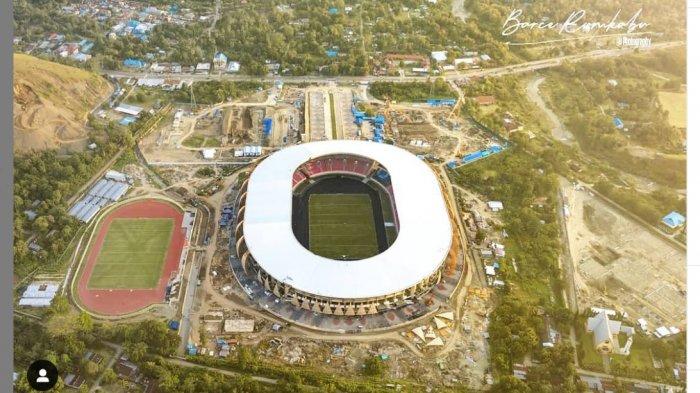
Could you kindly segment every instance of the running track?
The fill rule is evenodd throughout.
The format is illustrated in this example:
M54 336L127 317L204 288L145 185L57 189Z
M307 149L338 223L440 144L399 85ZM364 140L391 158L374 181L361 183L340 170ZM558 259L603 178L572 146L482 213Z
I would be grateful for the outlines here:
M185 245L185 235L182 227L183 213L177 208L169 203L153 199L147 199L126 204L117 208L104 217L99 225L93 242L89 249L84 266L78 281L77 292L82 306L94 313L111 316L127 314L140 310L150 305L164 302L166 287L172 272L177 272L182 250ZM89 289L87 285L110 225L114 218L173 218L174 228L161 275L157 287L150 289Z

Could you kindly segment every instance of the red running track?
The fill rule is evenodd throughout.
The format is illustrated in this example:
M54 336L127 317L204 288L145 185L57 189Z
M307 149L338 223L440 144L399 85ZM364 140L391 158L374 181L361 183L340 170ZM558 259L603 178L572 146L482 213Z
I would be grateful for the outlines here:
M183 213L177 208L169 203L153 199L132 202L118 207L102 219L93 242L89 250L78 284L77 291L81 304L90 311L98 314L114 316L131 313L142 309L150 305L164 302L166 288L172 272L178 270L182 250L185 245L185 234L182 228ZM162 272L156 287L151 289L91 289L87 286L109 227L114 218L172 218L174 227Z

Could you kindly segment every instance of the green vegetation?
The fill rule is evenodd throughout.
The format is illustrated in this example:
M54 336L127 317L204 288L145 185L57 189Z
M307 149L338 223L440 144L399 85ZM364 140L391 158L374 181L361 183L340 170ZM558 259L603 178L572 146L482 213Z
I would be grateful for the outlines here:
M599 192L638 216L650 224L655 226L659 224L662 217L674 210L683 213L686 211L686 202L684 198L680 198L670 190L666 189L660 189L647 194L631 189L617 187L605 180L601 180L594 185L595 189Z
M467 98L462 106L462 113L475 119L501 136L508 137L508 132L505 128L503 119L510 113L519 123L524 125L524 130L538 134L550 133L547 124L536 105L530 101L525 92L525 79L516 76L506 75L496 78L488 77L472 81L468 84L463 86L464 93ZM472 98L478 96L488 96L493 95L497 103L487 106L479 106Z
M211 167L206 166L198 169L195 173L196 176L204 178L205 177L211 177L215 175L215 170Z
M173 229L173 220L168 218L164 219L137 219L115 218L110 224L95 265L89 280L88 287L95 289L145 289L155 287L159 281Z
M377 356L371 356L366 359L363 364L363 373L368 376L373 377L382 377L386 373L387 367L385 363Z
M608 163L626 172L647 178L670 187L684 188L686 183L685 158L654 154L655 152L680 153L685 136L683 130L669 125L668 114L658 103L658 91L664 82L653 76L647 66L654 58L622 57L617 59L597 60L565 65L551 71L547 80L543 86L551 105L567 127L575 136L583 152ZM630 151L631 141L652 151L640 154ZM619 116L625 123L627 131L616 129L613 123L613 116ZM617 81L616 87L609 83L612 78ZM684 58L673 56L675 61L684 61Z
M110 125L103 130L94 131L97 147L94 151L74 153L68 156L60 156L56 150L50 150L14 155L14 269L17 274L23 275L36 268L55 268L54 264L79 228L79 223L67 214L69 206L66 201L118 152L120 147L134 142L129 132ZM37 213L37 217L31 221L25 214L26 209ZM32 241L42 248L38 251L30 251L28 247ZM100 139L96 135L106 135L106 140Z
M219 139L195 133L184 140L182 143L184 146L194 148L201 148L220 147L220 143Z
M206 81L193 83L191 89L187 89L181 90L175 93L175 99L184 102L191 102L191 96L193 90L195 99L196 104L200 104L208 105L221 103L226 101L235 100L250 94L265 87L262 83L250 81L229 81L223 80L221 81Z
M611 374L618 376L674 384L678 382L674 378L672 369L677 362L686 363L686 337L685 333L666 339L660 339L639 333L634 335L633 342L629 356L613 355L611 359ZM595 351L593 343L593 334L585 331L585 316L579 316L576 321L576 330L578 341L577 352L581 366L588 370L604 372L602 356ZM661 368L654 368L653 359L661 363ZM625 339L621 334L620 339L620 345L624 346ZM632 325L633 321L624 321L628 325Z
M555 322L559 331L566 332L571 323L571 315L564 305L561 295L562 282L558 264L560 249L556 206L558 182L553 167L546 159L547 155L532 150L537 149L524 138L518 138L518 144L500 155L461 168L451 174L456 183L475 190L490 199L501 200L507 208L501 213L503 228L509 235L504 242L508 255L508 261L514 260L518 266L517 274L510 262L501 264L501 273L506 285L497 306L490 316L489 334L491 362L498 379L495 391L508 391L516 382L511 380L513 363L521 362L528 353L541 361L535 372L531 371L525 384L533 391L563 390L569 392L580 391L575 381L572 348L563 343L553 348L542 348L538 339L545 323L539 313L544 312ZM536 199L548 201L540 207L532 202Z
M248 374L252 373L256 375L279 379L282 386L290 387L290 392L299 392L314 391L315 389L303 388L304 385L331 392L368 393L390 392L396 389L385 386L390 382L402 384L407 391L425 391L424 387L420 388L410 381L393 381L384 377L375 377L367 375L357 377L346 375L331 374L309 366L290 366L286 364L280 364L263 361L258 358L252 347L240 346L234 356L227 358L216 358L205 356L188 356L189 361L204 365Z
M329 94L330 108L331 115L332 133L332 139L337 139L337 129L335 113L334 99L333 94Z
M684 92L659 91L658 96L662 109L668 112L668 121L671 126L685 129L687 126L687 94Z
M35 320L22 317L14 318L14 363L18 369L26 369L30 363L37 359L47 359L56 364L59 370L71 370L79 372L86 380L86 386L92 385L101 371L105 371L102 381L103 389L111 391L110 385L118 382L116 374L112 369L104 369L104 366L116 350L105 343L122 344L126 356L140 367L140 371L147 377L156 380L158 391L163 393L204 392L270 392L299 392L304 390L290 388L288 382L273 386L252 380L245 376L231 376L195 368L187 368L174 365L163 358L175 353L179 340L176 332L168 329L164 320L150 319L131 324L102 324L93 322L89 314L70 312L67 300L59 312L52 309L45 324ZM89 350L101 354L105 360L96 370L94 364L83 360L84 353ZM28 385L26 378L19 378L14 388L17 393L35 392ZM65 329L48 329L45 325L52 325L57 318L66 319ZM55 391L64 391L64 382L60 378Z
M127 165L134 164L138 164L138 159L134 150L132 149L126 149L121 155L115 162L112 167L112 169L118 171L122 171Z
M432 98L438 99L453 98L457 98L457 94L444 79L440 78L431 83L427 82L407 82L403 83L381 82L375 82L370 85L369 92L375 98L400 102L422 102Z
M351 260L367 258L377 253L378 247L374 224L372 205L369 196L365 194L314 194L309 197L309 248L315 254L334 259L347 259Z
M133 36L107 37L110 27L118 22L116 16L98 24L95 19L62 13L58 0L16 0L13 4L16 36L22 36L26 42L36 41L52 31L65 32L69 41L84 37L95 41L94 58L84 64L76 64L85 67L116 69L126 57L146 58L146 54L162 50L154 60L160 62L177 62L187 66L211 58L219 50L240 62L244 73L262 75L268 72L266 60L280 63L280 73L298 75L319 73L326 75L365 75L383 65L381 53L427 54L435 50L448 50L448 62L470 50L489 54L494 65L512 63L596 49L594 40L576 40L540 47L510 46L505 42L530 42L560 37L556 32L525 29L512 36L502 36L503 23L514 7L499 0L466 2L465 10L470 16L465 21L453 15L450 1L427 4L412 0L397 0L389 3L360 0L351 4L326 0L285 5L273 0L263 0L240 3L223 4L221 17L209 35L206 30L212 21L194 22L186 25L164 24L155 27L145 42ZM561 22L575 9L586 9L586 20L608 20L620 9L622 19L630 18L637 8L621 0L606 2L564 0L555 7L542 2L528 3L523 16L523 20L532 21L545 16ZM668 40L685 38L685 25L676 21L685 20L685 3L680 0L651 0L645 2L641 20L648 22ZM187 1L186 7L198 13L211 13L211 3L199 1ZM327 49L337 49L338 57L327 57ZM61 62L77 63L69 58L56 58ZM159 0L152 4L164 6L165 1ZM346 4L353 8L348 13L343 9ZM330 13L331 7L337 8L337 14ZM614 45L613 38L608 43Z

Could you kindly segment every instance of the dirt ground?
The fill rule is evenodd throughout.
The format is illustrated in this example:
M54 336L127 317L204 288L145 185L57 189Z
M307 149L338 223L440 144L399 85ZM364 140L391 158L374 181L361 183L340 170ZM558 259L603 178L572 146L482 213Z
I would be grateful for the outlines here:
M73 151L85 149L87 143L87 129L86 122L88 113L97 105L109 96L111 91L110 84L98 75L80 69L43 60L22 54L14 54L13 59L14 70L13 77L13 122L14 152L25 152L33 149L37 150L57 148Z
M650 232L645 228L621 214L585 189L564 182L563 188L570 212L567 222L570 246L575 268L575 278L580 308L593 306L610 308L628 313L630 319L645 318L653 329L663 325L684 328L686 323L686 255Z

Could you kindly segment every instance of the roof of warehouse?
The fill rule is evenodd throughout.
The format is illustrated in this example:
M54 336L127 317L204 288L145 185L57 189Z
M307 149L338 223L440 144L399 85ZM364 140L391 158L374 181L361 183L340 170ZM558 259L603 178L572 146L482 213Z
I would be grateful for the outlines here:
M409 288L434 272L440 267L450 249L452 230L446 207L437 178L429 166L409 152L391 145L365 141L333 140L298 145L281 150L261 162L253 172L249 180L243 229L246 243L253 257L267 273L299 290L321 296L346 299L381 296ZM313 254L298 242L292 231L292 175L300 165L314 158L332 154L353 154L377 161L388 170L391 176L396 210L401 227L395 242L385 251L367 259L351 261L334 260Z

